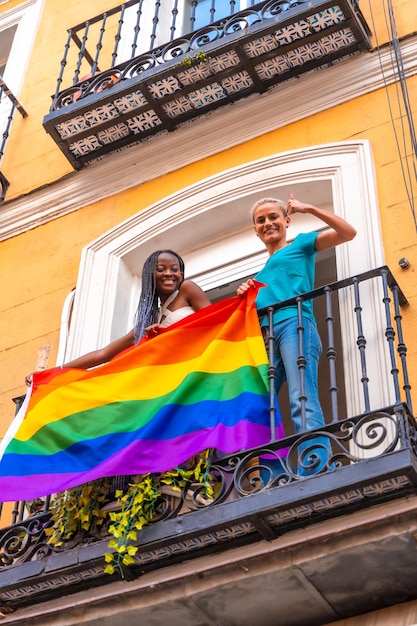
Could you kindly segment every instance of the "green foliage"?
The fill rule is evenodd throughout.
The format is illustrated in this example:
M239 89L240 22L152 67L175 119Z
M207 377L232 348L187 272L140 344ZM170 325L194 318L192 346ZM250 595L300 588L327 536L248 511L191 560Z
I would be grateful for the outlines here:
M117 570L124 578L123 567L134 563L134 556L139 548L131 543L137 540L137 532L152 519L155 505L160 495L157 488L157 484L150 473L139 477L137 481L130 483L126 492L120 491L116 492L115 496L121 506L120 511L110 512L111 523L108 530L113 537L107 546L114 551L105 555L106 566L105 573L112 574Z
M27 501L25 502L25 506L30 516L43 511L45 507L45 499L43 498L35 498L37 499Z
M48 537L48 543L58 547L63 546L64 542L69 540L82 530L86 531L90 531L93 526L101 526L108 515L102 508L110 487L110 479L100 479L63 492L58 493L51 502L50 508L52 512L52 517L53 525L45 530Z
M185 57L180 61L179 66L190 67L193 65L204 63L210 59L210 56L202 50L200 50L193 56L189 56Z
M123 579L124 576L123 567L134 563L134 557L139 547L131 544L137 540L137 532L152 520L160 495L160 486L165 485L169 486L180 495L180 491L193 483L204 484L205 498L213 499L213 488L210 482L211 478L209 473L210 463L210 450L207 450L187 461L186 467L178 467L160 474L148 474L137 477L135 482L130 483L127 492L116 492L115 496L121 505L120 510L110 514L111 523L108 530L113 536L107 547L114 552L105 554L106 567L105 572L112 575L117 570Z
M181 490L188 484L196 483L204 485L205 498L213 499L214 493L212 482L212 478L210 474L210 450L206 450L188 461L185 468L179 467L159 475L159 480L160 484L170 485L175 489Z
M161 487L167 485L180 496L182 490L193 484L201 485L204 497L207 502L213 499L214 493L210 471L210 449L189 460L185 465L163 473L139 475L135 477L125 490L118 490L114 495L113 507L104 506L109 502L110 479L97 480L57 494L51 504L53 525L47 529L48 543L60 547L77 535L81 530L88 532L109 522L107 530L112 537L108 544L109 552L105 554L106 567L104 571L109 574L117 572L124 578L124 567L133 564L135 555L138 549L137 543L139 531L153 519L158 502L161 497Z

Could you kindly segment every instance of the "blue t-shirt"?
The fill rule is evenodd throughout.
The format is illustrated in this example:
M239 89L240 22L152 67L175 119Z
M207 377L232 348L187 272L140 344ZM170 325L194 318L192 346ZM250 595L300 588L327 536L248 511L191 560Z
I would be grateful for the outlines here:
M293 241L270 256L265 265L255 277L259 281L265 283L266 287L260 288L256 301L256 306L258 310L287 300L314 289L316 252L314 246L319 233L315 232L298 234ZM274 324L298 315L297 304L275 311L273 317ZM312 300L307 300L302 303L303 315L315 322ZM261 326L266 326L268 322L266 315L261 321Z

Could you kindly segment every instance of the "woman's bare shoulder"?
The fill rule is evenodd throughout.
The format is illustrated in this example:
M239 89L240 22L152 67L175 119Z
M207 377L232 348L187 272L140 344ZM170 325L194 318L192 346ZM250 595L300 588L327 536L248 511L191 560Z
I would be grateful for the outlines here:
M191 306L196 310L203 308L210 305L211 303L207 295L198 284L191 280L187 279L182 282L180 288L180 295L184 297Z

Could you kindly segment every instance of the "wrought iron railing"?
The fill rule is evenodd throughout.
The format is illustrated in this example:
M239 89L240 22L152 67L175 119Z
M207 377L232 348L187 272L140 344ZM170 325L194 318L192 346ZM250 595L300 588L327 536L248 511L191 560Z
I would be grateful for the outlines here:
M271 320L273 309L296 304L300 313L303 300L313 299L317 316L319 301L323 300L326 332L322 339L324 349L322 359L327 371L328 389L321 397L328 408L325 412L326 424L323 428L290 434L277 441L274 428L276 405L273 387L275 373L271 354L269 371L271 383L271 442L261 448L246 450L224 458L213 456L209 479L211 487L209 498L206 484L187 483L181 490L162 485L159 499L154 511L153 524L192 511L203 509L275 489L281 490L279 500L282 511L270 515L272 527L284 525L314 513L314 504L300 501L300 493L290 487L305 479L320 479L321 498L326 498L326 490L333 495L326 504L321 503L322 510L341 508L353 502L359 506L365 506L375 498L393 497L412 487L414 479L407 477L407 471L393 460L395 454L417 461L417 430L412 408L411 387L407 366L407 349L403 335L401 307L409 304L388 267L384 266L359 275L328 284L263 311ZM12 524L0 531L0 569L55 550L47 541L44 530L51 524L48 499L44 502L14 504ZM301 351L295 356L299 367L301 387L302 418L305 423L305 394L303 388L303 368L309 356ZM385 398L381 400L379 395L381 382L372 363L375 353L379 354L377 368L383 375L387 389ZM115 490L130 479L119 477L109 492L107 506L111 510ZM345 391L352 399L341 401L341 391L349 379L354 389ZM103 531L101 527L94 536L94 529L90 529L87 541L103 539ZM338 379L338 360L350 361L344 371L342 380ZM76 537L71 537L68 548L87 539L82 532ZM336 347L336 335L342 335L344 341L341 355ZM370 478L367 474L370 460L377 462ZM270 350L272 343L271 332L269 328L267 342ZM303 327L300 321L298 332L302 335ZM349 469L349 478L341 473ZM310 482L310 496L315 489ZM349 488L349 499L344 495ZM268 509L262 513L268 518ZM31 511L30 506L39 508Z
M324 13L329 10L328 3L312 2L308 0L269 0L260 2L233 0L173 0L169 12L167 5L155 0L153 4L142 0L129 0L69 29L51 108L51 112L78 101L88 95L100 92L117 83L142 75L146 77L148 72L176 62L185 63L197 54L196 60L201 61L203 57L198 57L208 45L231 36L244 35L255 25L278 18L283 26L290 25L304 10L307 15L323 9L322 25L319 18L316 25L309 25L307 21L300 22L294 30L293 35L280 43L283 47L308 35L316 36L325 25ZM369 29L360 11L356 0L343 0L339 19L354 27L349 16L354 15L357 24L353 29L366 40L369 34Z
M216 0L200 2L193 0L181 4L181 14L178 0L173 0L170 12L160 1L155 0L150 13L151 2L146 7L142 0L129 0L69 29L56 90L55 99L64 81L64 71L68 69L72 71L72 85L77 84L83 75L93 76L104 70L111 69L123 62L127 62L141 55L154 51L152 57L159 64L199 47L214 38L222 36L221 28L231 16L240 11L239 0ZM275 0L276 12L286 11L300 2L293 0L283 2ZM211 28L200 34L201 27L206 28L214 23L221 29L217 34ZM248 0L248 8L258 4L253 0ZM169 43L183 38L172 47ZM253 13L252 21L258 17Z
M2 78L0 76L0 122L1 126L0 161L0 165L2 160L9 135L11 126L16 109L24 118L28 115L23 107L7 86ZM0 202L4 201L7 190L9 186L9 182L3 173L0 170Z

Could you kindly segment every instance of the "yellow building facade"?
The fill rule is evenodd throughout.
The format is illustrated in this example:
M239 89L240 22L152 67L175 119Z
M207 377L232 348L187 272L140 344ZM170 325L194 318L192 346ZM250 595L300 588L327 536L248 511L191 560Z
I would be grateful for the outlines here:
M417 404L417 350L414 340L417 318L417 285L416 148L413 123L417 116L417 5L415 0L356 2L370 31L371 48L339 59L320 69L293 76L262 93L248 95L177 127L101 157L76 170L44 126L59 73L68 29L114 7L112 0L75 1L58 5L54 0L0 1L0 39L6 32L4 81L28 114L24 117L16 111L0 165L9 185L0 210L0 285L3 296L0 311L0 351L2 373L0 391L0 439L15 417L14 400L25 393L24 376L33 371L53 367L73 357L103 345L131 328L143 260L155 249L173 248L186 259L186 276L199 283L214 298L232 295L238 282L257 273L266 256L254 237L248 208L261 196L289 197L289 193L343 216L357 228L358 236L334 257L335 270L328 281L325 258L317 277L330 282L387 265L409 302L401 311L412 400ZM350 353L356 337L346 312L341 330L346 378L346 403L348 416L363 412L355 382L349 381ZM390 402L384 366L383 348L368 346L369 367L378 382L375 393L381 407ZM291 233L323 226L294 220ZM375 320L371 312L364 322L371 327ZM393 39L392 16L397 30Z

